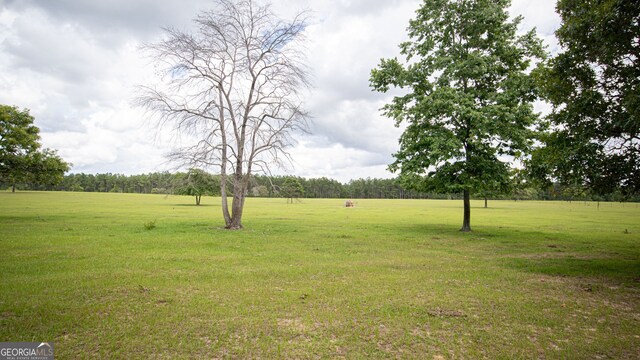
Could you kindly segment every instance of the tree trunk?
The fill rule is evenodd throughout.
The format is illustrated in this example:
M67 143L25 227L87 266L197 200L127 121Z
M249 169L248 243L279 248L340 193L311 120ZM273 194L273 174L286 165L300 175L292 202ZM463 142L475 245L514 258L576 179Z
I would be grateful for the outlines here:
M462 229L461 227L460 231L465 232L469 232L471 231L470 222L470 197L469 190L464 189L464 200L463 198L464 205L464 215Z
M484 208L487 208L488 206L487 198L485 195L484 200Z
M221 199L222 211L225 222L225 227L229 227L231 223L231 217L229 212L227 195L226 186L227 180L226 173L224 168L222 168L220 180Z
M200 205L201 199L201 195L195 195L196 203L196 205Z
M231 221L227 224L226 228L230 230L238 230L243 228L242 221L243 211L245 199L246 189L248 185L248 182L245 182L240 176L236 176L234 180L234 184L231 214Z
M222 142L220 170L220 182L221 198L223 217L225 221L225 227L228 228L231 224L231 217L229 211L226 187L227 183L227 145L228 145L226 137L225 120L225 116L224 107L220 106L219 109L219 117L218 122L220 126L220 131ZM219 104L223 104L223 97L224 91L220 85L218 88L218 98Z
M232 208L231 221L226 228L232 230L238 230L243 228L241 220L242 220L243 211L244 203L244 192L235 192L232 202Z
M12 193L15 193L16 187L14 182L12 185Z

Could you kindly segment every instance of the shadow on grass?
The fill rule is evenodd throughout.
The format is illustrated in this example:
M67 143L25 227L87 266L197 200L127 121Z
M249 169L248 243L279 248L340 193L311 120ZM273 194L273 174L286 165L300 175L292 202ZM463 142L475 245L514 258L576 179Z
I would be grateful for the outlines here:
M632 282L636 283L640 277L640 261L636 259L620 258L579 258L566 257L562 258L509 258L501 260L505 266L515 270L553 276L584 277L604 277L624 282Z
M619 282L630 282L640 286L640 254L633 244L617 244L614 250L595 240L584 242L566 234L552 234L535 230L522 230L515 227L477 227L470 233L459 232L456 226L449 224L415 224L413 225L394 225L392 231L425 238L429 241L439 241L441 246L448 246L452 250L467 252L473 251L477 254L498 262L501 266L514 270L552 276L583 277L603 277Z
M550 240L548 234L537 230L523 230L516 227L504 226L481 226L483 225L472 226L473 231L469 232L460 232L461 224L455 223L440 224L426 223L416 223L414 224L385 224L385 227L396 233L410 233L420 235L446 235L452 237L458 237L462 239L476 239L487 240L487 238L500 239L514 239L513 243L521 243L520 240L516 241L515 238L536 239L542 241Z
M188 204L183 203L179 204L171 204L167 206L176 207L213 207L218 206L219 208L219 205L209 204L204 204L196 205L195 203L193 204Z

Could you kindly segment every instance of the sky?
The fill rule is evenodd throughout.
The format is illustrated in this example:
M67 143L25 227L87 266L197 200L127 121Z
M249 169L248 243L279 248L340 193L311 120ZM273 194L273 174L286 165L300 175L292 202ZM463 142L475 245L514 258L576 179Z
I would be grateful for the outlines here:
M73 164L71 172L138 174L175 169L164 157L175 146L172 137L157 131L144 111L133 104L137 85L154 83L154 66L139 47L162 38L162 26L188 30L196 13L213 8L213 1L207 0L0 0L0 103L29 109L41 131L43 146L56 149L62 158ZM292 163L283 169L274 169L274 174L288 174L306 177L328 177L344 182L357 178L387 178L396 176L386 170L398 148L398 140L402 130L394 126L394 121L381 115L380 108L391 100L391 95L373 92L369 86L370 71L378 65L380 59L399 56L398 45L406 39L406 27L423 1L417 0L271 0L273 9L281 18L289 19L299 11L309 10L313 16L306 31L308 63L310 67L313 85L306 98L306 106L313 118L309 134L296 135L296 144L290 149ZM553 34L560 24L553 0L513 0L509 13L523 16L522 32L535 27L551 53L559 51ZM538 111L544 111L545 104L537 104Z

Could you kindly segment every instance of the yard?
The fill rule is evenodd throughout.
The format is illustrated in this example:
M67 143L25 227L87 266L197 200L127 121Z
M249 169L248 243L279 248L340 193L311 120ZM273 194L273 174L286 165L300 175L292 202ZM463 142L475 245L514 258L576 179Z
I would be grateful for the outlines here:
M475 358L640 358L640 209L639 204L490 201L487 209L482 201L472 201L472 233L460 233L462 202L426 200L357 200L354 208L344 208L344 199L306 200L288 205L286 199L247 199L243 231L223 231L219 199L203 198L201 206L195 206L191 197L133 194L20 192L0 194L0 341L52 341L57 358L414 358L424 359Z

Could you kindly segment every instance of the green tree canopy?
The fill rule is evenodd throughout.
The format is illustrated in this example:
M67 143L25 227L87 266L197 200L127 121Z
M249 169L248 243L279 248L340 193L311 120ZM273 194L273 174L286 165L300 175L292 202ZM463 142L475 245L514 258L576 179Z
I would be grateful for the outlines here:
M563 51L550 61L548 66L540 71L539 78L545 97L553 104L553 111L549 118L550 130L543 139L547 146L534 153L531 169L535 176L552 181L560 180L564 184L589 188L596 193L605 194L617 189L628 194L640 193L640 6L636 0L558 0L557 9L562 19L562 23L556 34Z
M294 199L298 199L304 195L304 187L298 179L294 177L287 177L281 186L280 191L283 195L285 197L293 203Z
M11 184L14 192L17 183L31 182L39 184L54 185L62 181L63 176L70 166L60 158L53 149L41 149L39 130L33 123L34 119L27 109L20 110L16 107L4 105L0 105L0 177L2 181Z
M532 145L531 127L538 121L531 104L536 98L535 84L528 72L532 59L542 59L545 54L540 41L533 30L520 36L516 34L521 17L510 21L507 10L510 0L427 0L423 4L408 27L410 41L400 44L401 52L407 60L401 63L398 59L383 59L380 64L371 74L371 86L377 91L386 92L392 87L405 89L405 95L394 97L392 102L383 107L384 115L395 119L397 126L405 122L406 128L400 139L400 149L395 155L396 161L389 167L393 171L399 171L404 184L420 189L447 192L462 192L464 196L464 214L462 231L471 231L469 192L482 189L484 185L507 181L509 177L509 166L504 157L518 157Z
M215 188L219 188L219 179L204 171L199 169L190 169L188 173L177 176L173 185L174 193L178 195L189 195L195 197L196 205L200 205L202 196L205 195L213 195L217 193Z

